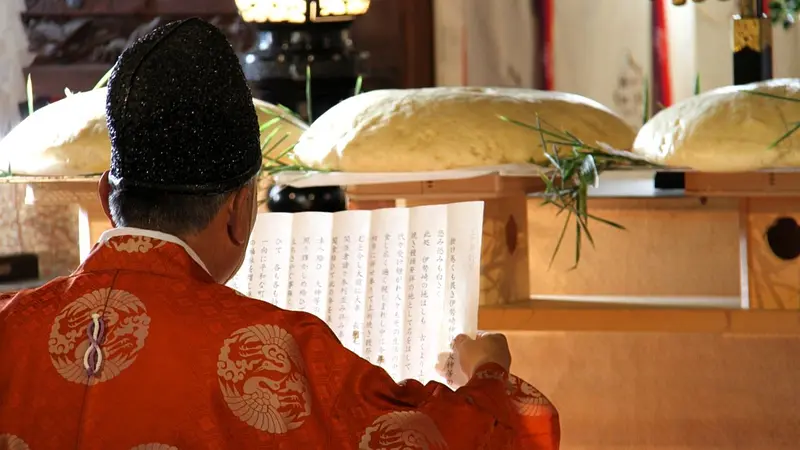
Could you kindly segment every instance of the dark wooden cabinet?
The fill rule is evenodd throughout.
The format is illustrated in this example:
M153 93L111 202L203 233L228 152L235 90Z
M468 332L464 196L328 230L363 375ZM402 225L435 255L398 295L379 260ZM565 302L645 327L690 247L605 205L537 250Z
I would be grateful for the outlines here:
M31 16L64 16L75 17L87 15L130 14L139 14L147 12L148 0L125 0L121 1L109 0L26 0L27 14Z
M210 21L226 32L237 51L244 51L252 45L253 34L251 26L242 22L236 13L234 0L27 0L28 9L24 17L32 48L37 57L30 70L36 96L54 98L63 96L64 88L78 91L90 89L111 66L123 49L137 38L159 25L175 19L196 16ZM384 88L402 88L431 86L434 80L433 63L433 33L432 0L373 0L370 11L353 24L353 37L358 48L369 53L370 75L366 84L367 89Z

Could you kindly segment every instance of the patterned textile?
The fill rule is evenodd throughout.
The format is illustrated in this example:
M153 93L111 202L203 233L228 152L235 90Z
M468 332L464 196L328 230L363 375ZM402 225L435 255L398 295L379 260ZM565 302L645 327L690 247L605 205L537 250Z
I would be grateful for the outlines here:
M265 302L244 297L231 289L215 283L191 250L175 237L136 230L113 230L100 241L84 264L69 277L59 278L41 288L0 297L0 435L0 449L114 449L161 450L266 448L295 449L558 449L560 429L556 410L538 390L493 364L482 366L467 385L455 391L434 382L424 385L410 379L397 385L384 371L343 348L326 324L310 314L282 310Z

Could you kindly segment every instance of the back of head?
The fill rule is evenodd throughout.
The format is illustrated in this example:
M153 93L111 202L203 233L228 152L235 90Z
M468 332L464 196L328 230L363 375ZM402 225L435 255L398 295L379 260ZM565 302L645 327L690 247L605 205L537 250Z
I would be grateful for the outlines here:
M109 209L115 225L145 228L181 236L200 232L210 223L228 196L254 179L261 165L258 121L249 89L236 55L222 32L200 19L189 19L168 24L146 35L123 52L114 68L108 84L106 115L112 148L111 155Z

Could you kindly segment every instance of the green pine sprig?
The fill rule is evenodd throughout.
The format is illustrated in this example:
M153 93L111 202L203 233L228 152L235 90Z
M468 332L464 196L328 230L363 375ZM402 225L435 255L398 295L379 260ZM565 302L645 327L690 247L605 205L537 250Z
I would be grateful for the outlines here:
M281 123L287 120L287 115L301 121L303 120L299 115L283 105L276 105L286 114L279 114L263 108L259 110L273 117L261 125L260 130L261 134L268 133L262 144L262 153L265 163L262 167L262 171L270 176L285 172L326 173L332 170L313 168L303 163L295 157L293 152L295 145L289 146L280 152L276 151L288 137L289 133L281 133ZM307 65L305 88L306 100L309 122L313 122L311 78L311 68ZM354 95L359 95L363 88L363 77L358 75L354 89Z
M771 20L774 25L781 23L784 29L789 29L794 26L795 23L800 12L800 1L796 0L775 0L770 2L769 6L770 10Z
M566 218L550 261L550 267L561 248L565 235L573 223L576 241L573 270L580 261L584 238L594 247L594 240L590 230L590 221L594 221L619 229L626 229L620 224L596 216L588 212L589 187L598 185L600 173L608 169L637 166L654 168L659 167L646 162L626 152L613 150L609 147L588 145L568 131L548 126L538 117L535 125L528 124L500 115L501 120L538 132L546 161L531 161L531 163L545 167L548 171L540 175L545 185L542 205L553 205L558 209L557 217L566 212ZM564 148L570 149L565 153Z

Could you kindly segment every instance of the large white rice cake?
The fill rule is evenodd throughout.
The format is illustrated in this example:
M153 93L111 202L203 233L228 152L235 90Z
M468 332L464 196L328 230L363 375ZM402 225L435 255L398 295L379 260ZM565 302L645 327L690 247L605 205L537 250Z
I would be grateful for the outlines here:
M507 164L545 161L540 134L533 130L501 120L498 116L504 116L523 123L535 125L539 117L545 128L557 131L567 131L591 146L601 142L620 149L629 149L636 134L621 118L599 103L577 95L556 92L519 89L447 87L419 89L370 91L345 100L329 110L316 120L302 136L295 149L296 158L313 167L350 172L403 172L430 171ZM570 147L562 146L560 152L572 152Z
M77 93L39 109L13 129L0 143L0 169L5 170L9 167L14 175L26 176L70 177L97 174L109 169L111 146L106 121L106 88L101 88L90 91ZM276 157L297 141L308 126L280 108L264 101L253 99L260 125L278 116L285 118L278 125L280 129L271 142L277 142L282 136L288 135L273 152ZM269 134L269 129L261 133L262 143Z
M800 79L777 79L764 82L719 88L684 100L658 113L640 129L632 150L652 163L709 172L742 172L773 168L800 166L800 132L794 133L775 147L769 148L790 130L800 119ZM756 93L792 98L796 101L767 97Z

